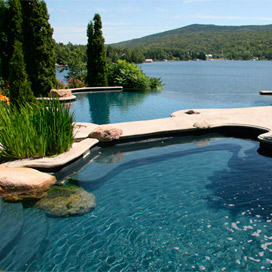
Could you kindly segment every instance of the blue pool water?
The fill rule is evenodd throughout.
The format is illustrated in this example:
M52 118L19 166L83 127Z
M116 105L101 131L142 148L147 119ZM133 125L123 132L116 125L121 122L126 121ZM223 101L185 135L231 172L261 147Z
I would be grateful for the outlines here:
M4 203L0 204L1 209L0 226L1 233L0 254L0 266L2 270L23 271L268 271L272 269L272 217L271 196L272 176L271 159L257 154L258 142L232 138L223 138L215 133L206 136L182 137L161 140L156 143L149 143L108 148L97 153L90 164L71 177L79 182L80 186L95 195L98 204L94 211L78 217L58 218L47 217L42 211L32 208L24 209L21 203L10 204Z
M272 62L264 61L231 61L181 62L161 62L144 64L140 65L144 72L150 76L160 77L164 85L164 90L156 92L141 92L107 93L83 94L77 95L77 102L73 104L72 108L75 112L75 120L100 124L152 119L168 117L175 111L183 109L212 108L227 108L240 107L263 106L272 105L272 96L262 96L258 94L262 90L270 90L272 85L272 79L271 75L272 67Z

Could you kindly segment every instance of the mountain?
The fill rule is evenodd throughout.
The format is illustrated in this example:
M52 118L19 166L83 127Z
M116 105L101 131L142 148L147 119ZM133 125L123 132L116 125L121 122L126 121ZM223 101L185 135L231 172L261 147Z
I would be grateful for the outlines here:
M182 39L183 35L184 36L192 35L192 39L195 34L209 35L214 34L233 34L235 35L255 33L272 33L272 25L257 25L235 26L226 26L208 25L194 24L191 25L163 32L131 40L113 44L110 45L115 46L129 47L138 46L143 46L161 43L173 37Z

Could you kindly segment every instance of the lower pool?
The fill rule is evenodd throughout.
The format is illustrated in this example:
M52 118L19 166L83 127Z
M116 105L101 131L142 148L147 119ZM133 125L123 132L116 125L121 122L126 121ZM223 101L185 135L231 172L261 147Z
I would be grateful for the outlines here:
M26 208L20 203L5 203L0 198L0 269L10 271L268 271L272 269L272 189L272 159L258 154L259 142L234 138L225 138L218 134L210 134L205 136L179 137L164 139L138 144L125 144L95 151L83 169L68 178L68 182L76 183L85 190L94 194L96 198L97 206L92 212L79 216L58 218L46 216L44 212L32 207Z

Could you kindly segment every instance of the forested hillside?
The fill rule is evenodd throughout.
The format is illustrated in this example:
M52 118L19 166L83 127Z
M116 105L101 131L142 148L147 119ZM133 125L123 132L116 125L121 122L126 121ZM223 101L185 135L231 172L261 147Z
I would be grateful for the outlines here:
M205 54L211 54L214 56L220 56L223 54L226 59L250 59L254 57L258 57L261 59L272 59L272 25L256 26L226 26L204 25L192 25L185 27L176 29L140 38L111 45L115 48L123 48L130 47L139 49L148 57L160 60L162 53L165 58L175 58L183 59L195 57L196 54L204 53Z
M221 58L239 60L249 60L255 58L266 60L272 60L272 25L256 26L227 26L205 25L192 25L180 28L148 36L142 38L109 45L107 45L107 57L109 62L116 62L119 58L130 62L139 63L143 62L146 58L150 58L154 60L161 60L165 59L172 60L181 60L206 59L206 55L212 55L213 58ZM86 46L67 44L69 45L57 44L56 49L57 61L62 64L67 64L67 59L71 62L72 59L85 58L86 50Z

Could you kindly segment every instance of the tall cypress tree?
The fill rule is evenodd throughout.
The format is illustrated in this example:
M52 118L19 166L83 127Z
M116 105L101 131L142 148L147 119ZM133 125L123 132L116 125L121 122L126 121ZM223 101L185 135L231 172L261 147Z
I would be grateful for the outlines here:
M36 96L47 95L51 88L55 86L56 82L55 56L54 49L54 45L55 43L52 37L53 31L49 23L49 17L46 4L43 0L22 0L23 16L23 32L24 36L23 41L23 48L26 66L26 70L30 81L32 90Z
M8 14L8 7L6 2L2 0L0 0L0 75L4 80L8 80L8 72L9 68L8 65L9 61L8 52L8 37L7 33L8 25L7 21L8 17L7 12Z
M107 75L107 69L106 52L102 30L102 23L101 18L99 14L95 14L93 19L94 23L91 21L88 26L87 33L88 38L87 51L87 84L90 86L108 86Z
M15 41L14 50L12 58L9 65L9 77L10 87L9 91L10 93L9 95L11 103L17 106L18 106L23 102L34 102L34 96L32 91L31 90L30 83L27 78L27 74L25 70L25 66L22 47L22 43L19 41Z

